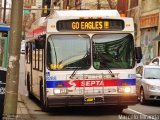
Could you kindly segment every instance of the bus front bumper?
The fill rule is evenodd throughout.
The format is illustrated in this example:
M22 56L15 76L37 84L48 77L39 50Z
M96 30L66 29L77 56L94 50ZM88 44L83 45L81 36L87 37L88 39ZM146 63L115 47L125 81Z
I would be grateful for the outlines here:
M80 96L48 96L47 101L47 106L50 107L57 107L74 106L93 106L110 105L133 105L137 103L138 103L138 99L137 95L104 95L106 96L101 97L103 96L86 96L88 97Z

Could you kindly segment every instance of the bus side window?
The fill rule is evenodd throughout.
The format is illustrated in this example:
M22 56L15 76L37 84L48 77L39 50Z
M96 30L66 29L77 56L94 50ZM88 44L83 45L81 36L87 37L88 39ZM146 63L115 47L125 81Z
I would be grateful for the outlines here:
M44 54L45 43L45 39L43 38L38 38L38 40L35 40L35 55L36 53L35 58L35 66L36 70L43 71L43 62L44 62L43 58Z
M26 57L26 61L29 65L31 62L31 49L32 51L31 47L31 43L27 42L29 43L26 43L25 47Z
M51 57L51 52L50 54L51 50L51 47L49 41L47 44L47 65L50 70L50 65L52 64Z
M35 69L36 69L36 54L35 43L32 43L32 68Z

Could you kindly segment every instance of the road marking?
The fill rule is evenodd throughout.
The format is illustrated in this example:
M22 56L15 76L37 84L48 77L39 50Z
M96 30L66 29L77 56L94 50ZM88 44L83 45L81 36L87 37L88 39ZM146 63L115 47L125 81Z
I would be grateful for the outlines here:
M139 112L129 108L126 108L129 110L138 114L140 114L146 116L145 114Z
M148 119L157 120L159 120L155 117L154 119L153 116L143 114L143 113L137 111L130 108L126 108L129 110L133 112L144 116L144 118Z

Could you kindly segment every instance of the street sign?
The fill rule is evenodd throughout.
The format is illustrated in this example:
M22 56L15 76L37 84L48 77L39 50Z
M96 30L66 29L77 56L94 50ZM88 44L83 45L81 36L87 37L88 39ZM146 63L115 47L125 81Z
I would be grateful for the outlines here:
M29 14L30 12L30 11L25 9L24 11L23 9L23 14Z

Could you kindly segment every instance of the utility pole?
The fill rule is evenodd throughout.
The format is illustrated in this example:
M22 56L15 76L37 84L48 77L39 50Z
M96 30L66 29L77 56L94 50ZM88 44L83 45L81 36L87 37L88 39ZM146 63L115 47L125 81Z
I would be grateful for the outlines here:
M3 18L3 23L6 23L5 19L6 17L6 0L4 0L4 5Z
M7 71L6 90L4 102L4 109L3 120L10 120L8 119L16 120L17 113L17 109L18 93L19 74L19 68L20 50L21 37L22 29L22 24L23 6L23 0L12 0L11 17L11 31L10 35L9 52L9 59L8 63L9 63L7 70Z
M2 20L2 9L0 9L0 23ZM2 0L0 0L0 8L2 8Z
M99 10L101 7L100 0L97 0L97 9Z
M107 0L107 1L109 5L110 9L116 9L117 5L117 0Z

